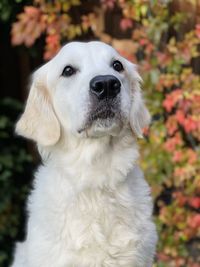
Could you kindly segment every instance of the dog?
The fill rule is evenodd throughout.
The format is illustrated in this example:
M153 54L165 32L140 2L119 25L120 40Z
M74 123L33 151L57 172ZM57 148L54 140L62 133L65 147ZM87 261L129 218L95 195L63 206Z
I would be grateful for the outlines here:
M54 58L41 67L33 74L31 86L25 109L16 125L16 132L20 135L36 141L43 163L36 172L33 188L28 200L27 209L28 213L27 232L25 241L16 245L14 260L11 267L148 267L152 266L157 240L156 226L152 220L152 200L150 194L150 189L137 163L139 154L136 142L137 137L142 137L142 129L150 123L150 115L144 103L140 87L141 79L136 66L121 56L110 46L101 42L93 41L87 43L75 42L69 43L62 48Z

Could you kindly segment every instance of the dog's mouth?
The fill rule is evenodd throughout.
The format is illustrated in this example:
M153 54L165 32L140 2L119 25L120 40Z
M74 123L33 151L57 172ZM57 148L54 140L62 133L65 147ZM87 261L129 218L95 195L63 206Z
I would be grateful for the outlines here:
M98 103L93 104L91 108L91 110L88 117L88 123L91 124L96 121L104 123L103 122L104 120L108 121L109 120L111 121L116 119L116 120L120 118L120 104L118 100L106 99Z
M120 103L117 101L106 100L99 103L95 106L97 107L92 106L88 115L87 121L86 122L83 128L78 131L80 133L84 131L86 131L92 127L95 129L94 131L101 129L102 132L117 126L117 127L122 125L122 116L120 110Z
M112 109L114 108L108 107L104 107L102 108L98 108L93 112L91 113L89 117L89 121L93 122L94 121L99 119L99 120L103 119L101 120L107 119L111 119L115 117L116 110Z

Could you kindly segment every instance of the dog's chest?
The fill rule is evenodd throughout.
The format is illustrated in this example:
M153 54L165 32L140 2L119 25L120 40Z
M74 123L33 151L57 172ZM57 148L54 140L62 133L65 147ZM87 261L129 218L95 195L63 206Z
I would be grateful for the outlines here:
M31 239L31 247L30 251L34 250L39 244L43 244L41 248L38 252L38 259L42 267L43 259L43 255L48 254L51 250L51 259L52 265L46 266L79 267L91 267L96 266L100 267L121 266L125 267L146 266L140 256L144 246L149 242L148 237L148 227L152 228L148 218L151 207L148 196L148 188L142 179L138 180L136 175L135 179L131 179L132 184L128 178L113 188L96 189L92 188L80 191L76 190L67 182L64 184L60 182L64 180L53 179L55 186L45 183L46 187L39 188L38 195L35 193L30 200L32 215L29 221L29 239ZM61 261L59 266L57 259Z
M116 193L106 189L102 190L93 190L95 189L86 190L78 195L70 205L69 204L65 211L65 220L63 220L62 234L61 238L65 239L67 246L69 246L73 249L80 249L92 246L106 247L104 246L120 240L122 245L127 242L127 237L131 238L133 230L133 209L130 196L127 188L121 188Z

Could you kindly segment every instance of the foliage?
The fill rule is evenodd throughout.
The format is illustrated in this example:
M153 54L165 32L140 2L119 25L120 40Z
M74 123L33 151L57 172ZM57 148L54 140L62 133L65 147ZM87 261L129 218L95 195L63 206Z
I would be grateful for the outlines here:
M27 153L24 142L20 139L13 136L14 129L13 128L13 124L16 120L16 115L22 110L20 104L16 101L9 99L0 100L0 114L5 114L0 116L0 148L1 152L0 161L0 248L0 266L7 266L11 256L11 252L12 240L20 237L24 234L18 230L21 228L19 226L22 221L23 215L22 209L28 190L28 181L27 177L29 177L28 173L31 165L31 156Z
M49 59L60 49L61 41L67 39L71 40L80 35L86 30L87 26L87 19L91 20L90 17L82 16L82 24L74 24L69 14L69 10L73 7L80 6L81 2L78 0L73 0L65 1L61 0L57 1L33 0L33 6L24 6L24 12L18 15L18 21L13 24L12 31L12 43L15 45L24 44L29 47L43 34L45 34L45 48L44 59Z
M154 195L157 200L156 219L158 227L160 239L157 266L199 266L199 260L196 256L198 247L197 245L200 232L200 216L198 213L200 206L200 167L199 163L200 117L200 79L199 75L195 74L192 65L192 61L199 56L198 48L200 43L199 28L198 24L193 30L186 32L182 31L182 36L178 35L185 20L189 19L186 14L175 13L173 15L169 13L169 4L161 4L156 1L151 6L145 1L137 1L137 5L133 5L130 1L119 1L122 6L125 19L131 20L132 24L140 22L132 31L132 36L135 46L134 60L141 66L141 72L143 76L149 106L154 119L150 129L148 137L148 146L145 145L145 156L144 167L149 175L149 180L153 187ZM192 251L193 245L196 248Z
M1 0L0 3L0 20L4 22L4 23L10 20L12 16L13 18L18 11L19 13L19 8L20 6L28 3L30 1L24 0Z
M198 250L198 243L200 224L200 217L198 213L200 206L200 156L199 142L200 136L200 78L195 67L195 62L199 64L200 28L200 23L189 28L190 14L174 10L172 1L122 0L103 0L94 2L106 12L111 12L116 7L121 13L121 18L118 25L122 31L126 31L129 38L132 42L133 51L129 54L125 46L120 52L134 61L140 66L143 78L146 97L153 118L151 127L147 132L147 144L143 144L144 148L144 168L149 177L156 203L155 213L160 237L156 267L179 267L184 266L199 267ZM77 24L73 23L73 18L69 15L73 6L80 10L84 5L84 1L74 0L66 1L60 0L54 1L34 0L31 6L25 6L24 12L18 15L17 20L13 25L12 32L12 43L15 45L24 44L31 47L39 37L45 35L46 44L44 51L44 58L49 59L57 52L63 42L73 39L83 34L90 29L98 38L105 40L105 32L99 32L98 25L98 14L95 8L92 13L83 14ZM189 5L193 5L194 1L188 0ZM108 40L112 43L112 35Z

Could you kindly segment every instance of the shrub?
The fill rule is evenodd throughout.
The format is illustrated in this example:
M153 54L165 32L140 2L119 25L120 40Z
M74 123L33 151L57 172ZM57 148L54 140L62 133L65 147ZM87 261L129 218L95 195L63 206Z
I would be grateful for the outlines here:
M12 247L13 245L13 240L18 239L22 239L23 235L24 215L24 202L26 198L30 182L30 170L32 169L31 158L28 152L24 141L20 138L16 138L13 133L14 129L13 127L19 113L22 109L22 106L17 101L9 99L4 99L0 101L0 115L0 126L0 148L1 152L0 159L0 249L0 266L7 266L11 258Z

